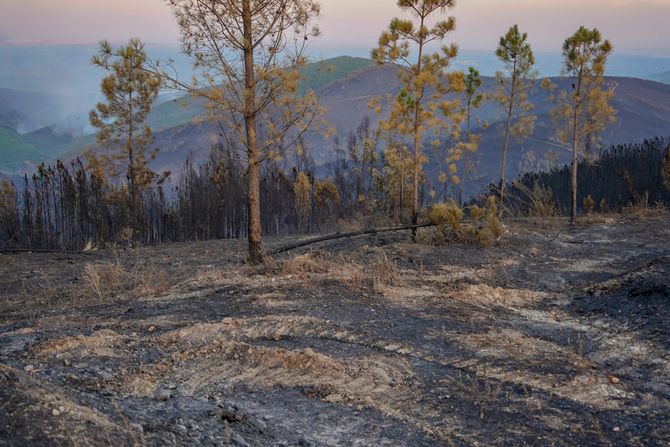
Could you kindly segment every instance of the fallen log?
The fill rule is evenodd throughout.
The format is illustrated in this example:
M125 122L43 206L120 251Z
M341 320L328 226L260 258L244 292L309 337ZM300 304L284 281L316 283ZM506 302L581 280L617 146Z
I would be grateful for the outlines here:
M80 255L91 254L91 251L74 251L43 249L35 249L17 248L12 249L0 249L0 254L12 254L25 253L48 254L59 254L76 255Z
M346 238L356 237L365 235L385 233L390 232L405 231L428 227L435 226L429 223L427 224L423 224L406 226L392 227L377 229L370 229L346 233L341 233L313 238L308 240L305 240L269 251L267 254L271 256L284 253L296 249L322 242Z

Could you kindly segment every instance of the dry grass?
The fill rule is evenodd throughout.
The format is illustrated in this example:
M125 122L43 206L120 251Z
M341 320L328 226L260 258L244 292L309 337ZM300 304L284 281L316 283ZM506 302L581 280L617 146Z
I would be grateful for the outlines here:
M386 286L395 282L399 276L396 265L383 253L370 254L365 257L369 260L362 263L357 261L348 260L343 257L332 259L325 259L317 253L310 253L299 255L283 263L280 270L281 274L297 276L299 278L309 278L315 276L339 281L350 290L366 289L376 293L383 293Z
M82 277L87 288L101 301L127 292L130 296L146 297L155 297L166 293L170 287L169 275L164 270L150 263L144 263L138 259L128 268L122 263L117 255L115 260L93 263L86 263L83 268Z
M118 262L87 263L84 265L82 277L89 288L100 300L113 296L121 287L127 279L127 273L123 267Z
M449 299L459 300L486 307L521 307L534 305L541 300L547 297L545 293L528 290L518 289L509 289L498 287L494 287L484 284L474 284L468 286L464 289L456 291L451 291L446 294Z
M648 196L644 196L631 203L622 210L623 217L628 218L647 219L666 215L668 210L663 204L659 203L649 204Z
M314 254L308 253L306 254L299 255L290 260L284 262L281 268L281 272L286 275L294 275L303 276L314 273L324 273L328 271L330 266L328 264L325 260L317 258Z

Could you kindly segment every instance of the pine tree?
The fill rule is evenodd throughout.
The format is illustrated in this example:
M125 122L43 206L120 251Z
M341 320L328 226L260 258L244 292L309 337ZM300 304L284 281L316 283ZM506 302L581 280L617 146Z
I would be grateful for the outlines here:
M405 192L408 188L407 180L411 178L412 172L411 160L407 159L407 138L413 133L413 122L415 103L412 97L404 87L397 96L388 95L387 102L390 106L387 118L379 121L380 132L386 143L386 148L384 154L384 173L386 177L387 190L393 203L394 212L399 211L400 222L404 222L406 206ZM374 98L369 104L379 115L383 112L381 98Z
M455 0L398 0L397 4L400 9L413 15L417 20L416 25L412 19L405 20L394 18L386 31L381 34L377 48L372 51L372 57L378 64L391 63L400 66L399 75L407 91L411 92L414 105L413 128L413 177L412 222L417 223L419 212L419 187L424 160L422 142L426 131L441 125L446 125L446 121L437 119L436 111L441 111L447 120L457 115L457 103L443 100L444 95L451 91L460 91L463 87L463 73L452 73L445 77L445 71L453 58L457 56L458 51L455 45L443 46L439 52L429 53L428 45L444 41L448 33L455 29L455 20L452 16L445 21L440 21L429 27L430 20L437 14L454 7ZM410 61L412 53L417 55L415 61ZM413 230L413 239L416 240L417 233Z
M180 29L183 51L194 59L194 66L198 74L190 84L180 80L166 70L161 71L162 75L170 80L171 84L207 101L211 118L217 121L223 130L222 134L232 148L242 146L246 160L249 258L251 263L257 264L263 261L262 238L260 167L265 159L276 157L292 145L312 124L321 111L314 93L300 91L300 68L305 62L303 51L308 39L319 34L317 28L308 29L309 21L320 13L319 3L313 0L167 0L175 14Z
M578 195L577 173L580 154L584 154L587 141L599 132L616 121L616 111L610 104L614 94L614 89L605 87L605 71L607 59L613 50L611 43L603 39L600 32L595 28L591 30L581 26L578 31L564 42L562 51L564 62L563 75L573 79L572 91L563 90L557 97L558 104L552 112L553 118L561 125L557 133L558 139L565 144L571 144L572 158L571 181L571 207L570 222L575 223L577 219Z
M520 32L518 25L513 25L503 37L501 37L495 54L504 65L504 70L496 73L497 86L498 86L496 98L505 111L506 117L506 123L503 144L499 189L500 213L504 208L504 196L508 155L511 136L529 136L534 130L535 117L528 113L534 108L528 100L529 94L533 87L537 74L534 68L535 60L533 52L528 40L528 34Z
M480 135L473 134L472 129L472 116L475 111L479 109L485 97L480 91L482 84L480 72L470 66L464 80L464 100L465 108L463 112L465 119L465 141L462 142L463 146L462 169L461 167L462 176L460 183L459 204L463 204L463 197L465 185L469 174L474 175L475 167L474 154L478 151L480 140Z
M110 176L117 178L124 173L128 186L130 223L133 230L138 231L138 218L141 191L152 181L155 175L148 167L147 162L155 157L157 150L152 148L153 136L146 120L162 86L161 77L146 71L148 60L143 43L138 39L131 39L127 46L114 50L109 42L101 41L98 54L92 57L92 64L110 73L102 80L101 88L106 102L97 104L96 109L90 112L89 119L92 126L98 129L97 141L112 151L112 155L103 155L101 159Z

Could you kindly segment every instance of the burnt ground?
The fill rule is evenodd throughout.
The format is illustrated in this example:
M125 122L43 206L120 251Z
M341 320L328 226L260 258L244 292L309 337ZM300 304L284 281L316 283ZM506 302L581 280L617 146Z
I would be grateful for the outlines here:
M670 438L670 214L658 213L638 219L600 218L570 229L558 221L519 221L508 224L502 244L488 249L459 245L410 244L403 234L335 241L280 257L259 268L244 266L244 242L226 241L180 244L121 252L99 251L82 255L26 254L0 256L0 445L62 445L413 446L462 445L669 446Z

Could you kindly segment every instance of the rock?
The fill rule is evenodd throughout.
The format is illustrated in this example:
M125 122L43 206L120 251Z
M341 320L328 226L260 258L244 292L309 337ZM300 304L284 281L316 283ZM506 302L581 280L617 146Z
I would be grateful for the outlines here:
M615 432L619 432L621 430L620 427L616 426L618 427L614 427L613 430Z
M51 412L53 416L60 416L61 413L62 412L57 409L53 409L52 412Z
M151 333L155 332L157 330L156 326L153 325L148 328L148 332Z
M169 400L172 396L170 390L164 389L159 389L155 395L155 399L159 401L165 401Z
M221 408L218 413L222 420L232 423L244 421L246 419L246 415L238 411Z
M613 384L618 384L620 383L620 379L619 378L615 376L610 374L608 377L609 382Z
M222 323L228 325L233 324L234 321L232 317L227 317L222 320Z
M35 366L31 364L28 365L24 367L24 371L28 372L28 373L32 372L36 370Z
M103 370L100 370L96 373L104 380L110 380L113 378L113 374L111 372Z
M238 433L233 433L231 440L237 445L241 447L250 447L250 444Z

